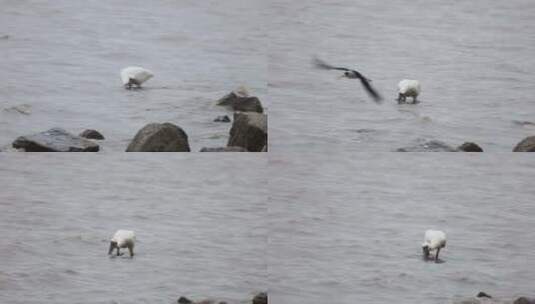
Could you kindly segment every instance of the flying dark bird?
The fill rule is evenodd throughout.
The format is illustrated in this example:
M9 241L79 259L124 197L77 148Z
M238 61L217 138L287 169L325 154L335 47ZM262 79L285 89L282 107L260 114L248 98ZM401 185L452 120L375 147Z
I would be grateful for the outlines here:
M333 66L315 57L313 60L313 64L314 64L316 68L327 70L338 70L345 71L341 78L345 77L351 79L359 79L364 88L367 92L374 100L375 102L380 103L382 100L382 98L376 90L370 84L371 80L363 76L362 74L355 70L347 69L349 68L337 67Z

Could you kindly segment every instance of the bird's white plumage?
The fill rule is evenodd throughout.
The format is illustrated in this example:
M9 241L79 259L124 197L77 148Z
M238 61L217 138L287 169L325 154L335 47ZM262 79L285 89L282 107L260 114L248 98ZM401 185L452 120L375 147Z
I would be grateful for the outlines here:
M422 244L422 248L423 247L427 246L429 249L431 251L436 249L445 247L446 243L446 235L444 232L436 230L426 230L424 238L424 243Z
M134 232L129 230L118 230L113 236L111 240L112 242L116 242L118 247L121 248L125 248L129 246L129 245L133 247L136 238Z
M421 86L419 81L417 80L411 80L405 79L401 81L400 81L398 85L399 89L399 93L406 97L417 97L421 92Z
M130 79L133 79L136 83L136 84L140 85L146 81L154 76L154 75L151 71L141 67L131 66L121 70L120 74L123 85L127 85L131 82Z

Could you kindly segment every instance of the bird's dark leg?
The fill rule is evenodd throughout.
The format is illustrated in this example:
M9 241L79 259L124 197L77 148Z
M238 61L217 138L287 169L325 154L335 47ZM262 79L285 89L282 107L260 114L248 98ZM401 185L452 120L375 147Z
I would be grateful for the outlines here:
M413 104L417 104L418 103L417 98L415 95L413 98Z
M119 256L120 256L120 249L118 246L116 249L116 255Z
M130 255L132 258L134 256L133 247L131 246L128 247Z
M437 248L437 250L435 258L435 263L438 263L439 260L438 260L440 249L441 248Z

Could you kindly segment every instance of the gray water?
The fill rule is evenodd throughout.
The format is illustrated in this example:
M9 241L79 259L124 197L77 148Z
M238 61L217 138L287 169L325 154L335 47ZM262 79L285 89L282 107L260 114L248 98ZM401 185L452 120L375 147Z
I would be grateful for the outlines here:
M16 156L0 156L0 232L0 303L103 303L176 303L179 296L201 299L212 297L226 300L230 303L248 303L255 292L266 290L267 282L266 261L267 229L265 225L266 203L266 179L261 173L265 170L266 160L253 154L242 156L238 162L231 157L221 156L217 161L210 157L192 158L178 155L156 158L111 155L90 157L43 154ZM107 257L109 240L117 229L130 229L136 232L137 240L134 257ZM245 166L250 170L244 171L241 166Z
M46 130L53 127L61 127L76 134L87 128L100 130L107 139L102 144L103 151L123 151L139 129L150 122L172 122L182 127L188 135L193 152L204 146L225 146L231 124L213 123L214 117L232 113L214 104L216 100L239 86L247 86L251 94L259 96L265 107L270 107L266 96L267 70L265 33L263 29L265 3L261 1L189 1L160 0L152 1L130 0L96 1L68 0L41 1L19 0L0 0L0 114L0 147L9 146L16 137ZM137 64L153 71L156 75L144 85L144 90L128 91L123 89L119 74L120 69ZM27 114L20 113L12 107L22 107Z
M509 154L486 154L482 156L419 154L362 154L350 159L336 154L322 157L312 154L290 156L271 154L269 192L273 194L269 201L270 225L268 262L272 303L336 303L340 304L369 303L453 303L460 299L474 296L481 290L499 298L508 299L522 295L533 296L535 271L535 237L533 233L535 191L533 184L535 165L529 156L513 157ZM424 262L420 251L426 229L441 229L447 234L447 246L439 254L444 263Z
M272 0L271 5L269 35L270 42L268 83L269 97L273 103L270 121L270 151L313 151L322 152L334 150L365 151L391 151L425 141L440 140L456 147L466 141L473 141L481 145L485 151L509 151L524 137L535 134L535 126L519 123L525 121L534 122L535 108L535 75L535 29L534 25L535 5L531 0L492 1L478 0L474 1L436 0L428 1L378 0L298 1ZM372 84L386 98L382 105L374 104L363 90L359 82L354 80L336 80L342 72L317 70L311 67L311 58L315 55L332 64L356 69L372 80ZM421 80L422 85L421 104L400 106L396 103L398 82L404 78Z

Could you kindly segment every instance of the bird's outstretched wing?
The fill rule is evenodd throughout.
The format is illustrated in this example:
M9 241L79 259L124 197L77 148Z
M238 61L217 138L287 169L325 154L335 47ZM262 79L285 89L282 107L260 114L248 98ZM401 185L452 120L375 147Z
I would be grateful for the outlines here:
M360 79L363 86L367 92L373 99L376 103L380 103L382 102L382 98L376 90L371 86L369 82L365 77L361 77Z
M346 68L333 66L320 59L316 57L313 57L313 63L316 68L327 70L340 70L344 71L353 72L360 80L364 88L367 92L373 99L376 103L380 103L382 100L382 98L376 90L371 86L370 81L371 81L358 72L354 70Z
M352 71L351 69L340 67L336 67L331 65L320 59L316 57L314 57L312 61L315 67L320 69L329 70L337 70L348 71Z

